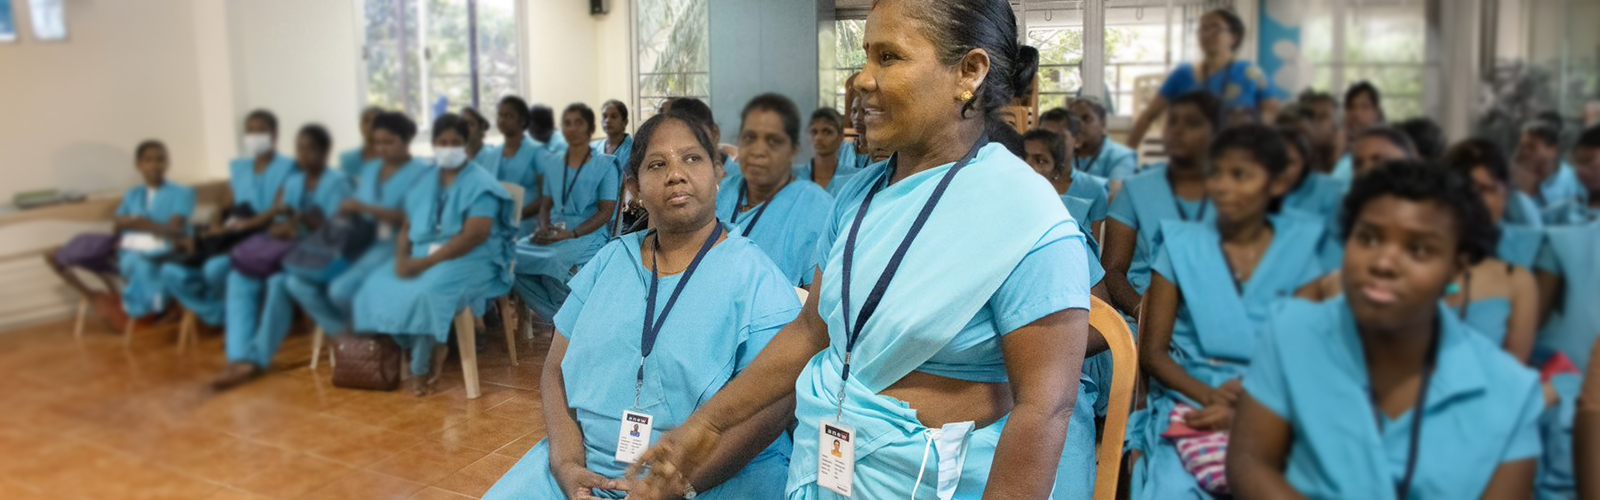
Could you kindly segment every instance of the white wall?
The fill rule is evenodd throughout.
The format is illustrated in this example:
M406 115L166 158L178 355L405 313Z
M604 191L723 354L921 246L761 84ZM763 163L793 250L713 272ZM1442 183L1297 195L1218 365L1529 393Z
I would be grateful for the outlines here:
M286 154L292 154L294 133L305 124L315 122L326 126L333 135L335 150L341 150L360 145L359 114L364 101L357 84L361 63L357 45L359 32L354 3L348 0L228 0L226 10L233 82L232 106L236 133L242 126L242 119L251 109L262 108L272 111L279 120L280 136L277 148Z
M613 0L610 13L600 16L590 15L588 2L575 0L528 0L524 26L525 42L523 55L526 87L524 98L532 104L545 104L558 112L572 102L584 102L599 112L599 107L606 99L617 99L631 104L634 87L630 83L632 79L631 0Z

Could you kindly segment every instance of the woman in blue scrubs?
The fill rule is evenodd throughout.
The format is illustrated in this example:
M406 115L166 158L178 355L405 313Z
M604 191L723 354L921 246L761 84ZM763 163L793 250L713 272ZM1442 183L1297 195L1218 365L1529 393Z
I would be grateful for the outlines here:
M856 154L853 146L846 148L844 138L843 117L831 107L819 108L812 113L808 129L814 156L808 163L795 166L795 176L816 184L826 190L831 195L835 194L845 185L848 178L866 166Z
M1368 129L1383 126L1386 122L1386 116L1381 103L1381 94L1377 88L1368 81L1360 81L1350 86L1345 93L1344 102L1344 133L1347 138L1348 148L1335 164L1331 173L1335 179L1350 181L1354 176L1354 159L1355 139Z
M1076 147L1072 161L1074 170L1089 174L1108 182L1111 194L1119 193L1123 182L1134 175L1137 169L1138 155L1136 151L1113 140L1106 133L1107 108L1103 102L1094 97L1077 98L1068 105L1069 114L1080 121L1082 133L1075 136Z
M1102 250L1102 262L1107 273L1106 283L1111 299L1110 303L1130 317L1138 318L1141 297L1149 285L1150 266L1161 247L1160 225L1166 220L1209 221L1216 216L1206 195L1204 165L1206 150L1219 123L1221 106L1217 98L1205 92L1195 92L1175 98L1167 109L1168 115L1162 132L1169 163L1147 166L1142 172L1127 181L1125 192L1113 197L1109 210Z
M409 151L410 142L416 133L416 124L402 113L385 112L374 118L374 142L380 161L368 162L355 180L354 193L340 204L336 218L357 219L376 226L373 245L347 268L333 277L300 275L288 276L285 285L289 294L316 322L328 334L352 333L349 327L353 301L356 293L374 271L391 263L395 255L395 236L405 219L402 204L408 192L415 188L431 168L427 161L413 157Z
M628 463L665 433L684 424L692 412L746 368L782 328L797 316L801 308L791 283L754 243L719 222L715 210L720 166L713 159L714 143L690 117L673 112L651 118L640 129L627 180L651 215L654 231L630 233L609 244L572 280L572 294L555 319L556 329L541 380L546 438L534 447L484 496L488 499L561 498L579 499L635 497L634 483L622 477ZM769 404L723 434L724 440L706 453L704 465L676 486L680 495L692 487L701 499L781 499L791 443L782 435L794 405L791 398Z
M439 377L444 356L451 323L458 311L470 307L474 316L481 316L487 300L505 293L510 288L509 257L516 228L511 223L513 210L510 197L498 181L481 168L471 167L464 156L468 127L461 116L448 113L436 119L432 129L437 168L429 168L404 198L404 222L399 233L392 264L379 267L359 290L354 302L354 326L357 331L390 334L409 352L412 390L419 396L428 394Z
M377 115L385 111L377 106L368 106L361 111L360 119L361 145L342 152L338 155L338 170L349 178L354 178L359 175L364 165L379 158L373 135L373 122Z
M290 329L293 312L287 288L288 274L280 272L266 278L252 277L233 269L227 277L226 302L225 348L228 366L213 384L216 389L230 388L260 376L270 369L273 358ZM355 186L343 172L329 169L328 161L332 145L331 135L320 125L311 124L301 128L296 139L296 171L285 183L276 211L280 216L270 229L272 237L283 240L298 240L304 233L314 230L327 220L326 214L334 214Z
M523 132L530 120L529 109L525 101L516 95L502 98L497 108L497 127L504 139L504 144L497 146L487 146L473 161L501 182L510 182L522 186L527 193L522 214L524 221L538 216L538 197L532 194L538 192L539 180L542 173L538 170L544 163L545 152Z
M868 140L896 156L857 175L839 195L828 236L819 247L829 249L804 310L745 371L676 429L664 436L638 465L649 469L645 484L629 496L648 499L681 496L684 474L699 471L706 451L726 441L725 429L794 394L797 420L786 497L792 500L820 498L1045 498L1052 495L1077 393L1074 388L1087 341L1088 267L1083 237L1053 190L1003 146L984 140L988 117L1033 82L1038 52L1019 44L1013 11L1004 0L884 0L874 3L866 23L866 65L854 84L865 104Z
M1600 308L1595 307L1595 297L1600 296L1600 258L1596 258L1596 245L1600 240L1600 205L1585 203L1587 213L1575 214L1572 223L1546 226L1546 242L1535 262L1541 294L1546 301L1545 310L1552 311L1539 336L1538 350L1563 353L1582 369L1590 363L1588 355L1600 332ZM1585 190L1591 193L1600 193L1600 127L1590 127L1578 140L1574 156L1578 164Z
M1543 230L1505 223L1503 218L1512 190L1509 183L1509 162L1494 143L1485 139L1470 139L1451 146L1442 157L1441 165L1466 178L1476 194L1481 198L1492 222L1501 232L1495 251L1465 273L1455 283L1445 302L1465 316L1466 323L1524 363L1530 360L1540 319L1540 294L1533 273L1534 263L1544 239Z
M246 116L242 145L245 156L231 161L229 167L229 189L225 193L222 206L231 208L231 214L224 218L223 211L218 210L206 231L212 234L232 233L243 234L264 230L278 214L274 208L284 182L296 169L293 159L275 152L278 126L276 116L265 110L254 110ZM222 325L225 311L223 292L231 266L228 255L211 256L199 269L172 263L164 264L161 270L162 286L203 323L214 327Z
M461 109L460 115L467 121L469 133L466 149L467 157L469 162L476 162L479 154L484 150L484 143L486 135L491 125L487 118L472 106L466 106Z
M1582 204L1586 194L1571 166L1562 160L1560 147L1561 125L1559 117L1540 116L1524 125L1515 156L1516 169L1514 177L1520 190L1531 198L1539 207L1542 220L1548 224L1562 224L1559 216L1572 204Z
M1171 101L1184 94L1198 91L1207 92L1221 100L1224 117L1242 113L1257 116L1259 123L1274 123L1279 104L1279 92L1258 66L1246 60L1238 60L1238 52L1246 34L1244 22L1232 11L1225 9L1215 9L1201 16L1197 35L1203 58L1198 64L1189 62L1182 63L1169 74L1160 88L1157 95L1136 119L1128 141L1137 147L1154 121L1163 114Z
M794 159L798 149L800 116L796 105L783 95L768 93L753 98L744 108L738 139L743 162L743 173L728 176L721 183L716 198L718 216L736 233L751 240L768 255L793 285L804 287L810 285L816 266L816 245L828 226L834 199L819 186L794 174Z
M1165 221L1160 224L1165 241L1153 267L1139 334L1140 366L1152 378L1146 406L1131 418L1128 447L1136 452L1131 478L1131 499L1197 498L1223 492L1213 488L1203 489L1181 460L1175 441L1228 430L1242 375L1249 368L1260 328L1273 305L1322 273L1316 259L1325 228L1322 219L1275 215L1275 209L1289 189L1287 147L1275 129L1264 125L1246 124L1222 130L1210 148L1205 189L1217 212L1214 221ZM1170 425L1173 419L1182 420L1185 430Z
M543 171L543 190L536 201L538 230L529 237L518 239L516 246L516 289L523 301L544 318L552 318L559 309L568 291L566 283L609 239L610 232L606 230L613 217L619 191L620 173L615 164L616 158L589 147L587 139L595 132L595 114L583 103L573 103L562 114L562 133L569 143L577 146L569 149L559 162Z
M1281 127L1277 129L1288 148L1289 164L1285 174L1290 180L1292 188L1283 200L1282 209L1298 211L1302 215L1323 218L1329 221L1336 221L1340 202L1348 186L1347 182L1340 181L1320 172L1315 171L1310 167L1316 162L1309 137L1301 127Z
M1418 159L1418 155L1415 146L1407 135L1397 129L1384 126L1378 126L1369 128L1354 136L1351 141L1352 177L1358 179L1366 175L1380 166L1393 161Z
M633 147L634 139L628 134L627 129L629 122L629 110L625 104L617 100L608 100L601 107L601 129L605 134L604 138L594 140L590 145L591 148L597 150L602 154L617 157L617 166L620 171L627 163Z
M1544 402L1537 375L1463 323L1454 311L1441 303L1452 280L1494 250L1496 233L1487 212L1465 179L1437 167L1410 162L1357 179L1345 201L1343 279L1346 297L1319 304L1291 301L1270 315L1237 402L1227 460L1227 476L1237 498L1530 498L1540 447L1537 425Z
M1035 129L1022 136L1025 150L1025 160L1035 172L1049 181L1091 245L1093 257L1099 258L1099 247L1094 235L1099 235L1108 207L1107 198L1108 192L1105 181L1083 172L1069 167L1067 163L1073 152L1072 130L1078 122L1069 116L1067 130L1069 135L1064 136L1048 130Z
M166 310L169 295L163 290L159 274L161 265L154 259L171 251L173 241L182 241L187 235L187 223L194 209L196 193L192 188L167 181L165 176L169 163L169 152L161 141L149 140L140 143L136 149L136 165L144 184L127 191L115 214L115 227L121 238L117 258L117 268L124 284L121 293L123 308L130 320L157 315Z

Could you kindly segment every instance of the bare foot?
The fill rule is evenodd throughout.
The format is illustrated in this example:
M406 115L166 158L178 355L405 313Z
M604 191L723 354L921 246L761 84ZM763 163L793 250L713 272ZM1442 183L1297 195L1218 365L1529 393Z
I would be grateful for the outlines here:
M446 345L435 345L432 353L432 357L430 365L430 372L427 378L427 383L430 387L434 385L441 379L444 368L444 363L447 357L449 349Z

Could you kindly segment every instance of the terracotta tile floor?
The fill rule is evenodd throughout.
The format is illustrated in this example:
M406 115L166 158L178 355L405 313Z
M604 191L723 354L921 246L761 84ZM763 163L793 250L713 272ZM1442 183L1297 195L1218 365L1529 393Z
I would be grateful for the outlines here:
M211 393L206 384L224 365L221 335L202 335L198 346L180 354L170 328L140 332L127 348L118 334L90 327L82 341L74 340L69 321L0 334L0 500L55 499L476 499L544 435L537 384L549 336L519 340L520 365L511 367L502 336L495 332L479 336L483 397L468 401L462 386L459 362L451 357L438 393L420 399L407 392L379 393L333 388L327 364L309 370L310 336L294 334L285 344L270 375L226 393Z

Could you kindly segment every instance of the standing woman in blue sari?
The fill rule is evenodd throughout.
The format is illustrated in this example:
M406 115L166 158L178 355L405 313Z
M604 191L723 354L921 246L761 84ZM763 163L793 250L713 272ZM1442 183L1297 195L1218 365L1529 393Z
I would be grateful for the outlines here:
M562 114L562 134L573 147L568 149L560 161L543 171L543 189L536 200L538 230L528 237L518 239L516 246L516 290L524 301L544 318L552 318L559 309L568 292L566 283L609 239L608 225L613 217L619 191L620 173L615 164L616 158L589 147L587 139L595 132L595 114L583 103L573 103Z
M785 96L770 93L756 96L746 106L742 114L738 142L744 163L742 173L730 175L722 181L716 199L718 216L737 234L749 238L768 254L793 285L804 287L810 285L816 266L816 245L829 224L833 200L821 187L795 175L793 163L798 150L800 116L797 106Z
M358 218L375 226L375 240L372 246L345 270L328 280L300 275L287 277L285 285L288 293L328 335L350 333L349 324L355 294L373 272L389 263L395 256L395 236L405 219L402 204L406 195L430 169L428 163L411 155L409 151L410 143L416 132L416 124L402 113L385 112L374 118L374 144L379 156L379 161L368 162L355 180L356 186L352 195L339 204L337 217Z
M373 137L373 122L377 115L385 111L377 106L368 106L362 110L360 117L360 130L362 141L360 146L341 152L338 156L338 170L352 179L358 176L365 164L378 159L379 157Z
M213 383L215 389L227 389L258 377L271 368L272 360L288 333L293 319L293 310L287 288L288 273L280 272L264 278L250 276L233 269L227 277L226 300L225 349L228 365ZM329 169L328 161L332 145L331 134L319 124L303 126L296 138L296 171L285 183L280 201L275 210L280 216L269 230L274 238L292 241L325 223L328 215L336 212L355 186L343 172Z
M1217 98L1206 92L1193 92L1176 98L1167 109L1168 115L1162 133L1169 162L1150 166L1126 182L1125 191L1114 197L1109 208L1101 259L1107 274L1106 282L1111 304L1132 318L1138 318L1141 297L1149 285L1150 266L1161 249L1161 222L1167 220L1208 221L1215 216L1206 193L1204 164L1207 149L1215 131L1220 128L1221 108Z
M1140 368L1152 378L1147 403L1130 421L1128 446L1132 450L1131 499L1155 499L1208 497L1208 493L1224 493L1225 487L1200 482L1186 468L1174 439L1195 438L1228 430L1241 378L1250 363L1259 329L1275 302L1322 274L1316 257L1326 228L1321 218L1276 215L1277 207L1289 189L1287 148L1276 130L1264 125L1250 124L1224 129L1210 147L1205 187L1217 213L1214 221L1162 221L1164 244L1154 264L1139 333ZM1186 434L1173 438L1179 419L1186 425Z
M278 127L277 119L270 111L257 109L246 116L242 148L245 156L231 161L229 165L229 189L225 192L222 206L229 208L215 213L206 232L213 234L233 233L242 234L264 230L278 214L274 208L284 182L296 170L293 159L275 152ZM164 264L161 270L162 286L204 324L215 327L223 324L225 310L223 292L231 266L228 254L211 256L199 269L172 263Z
M1019 44L1013 11L1005 0L882 0L873 4L865 33L867 64L854 84L864 104L869 142L897 153L889 161L856 175L836 200L827 253L805 308L744 371L636 464L650 473L629 498L649 499L681 497L686 479L699 472L706 454L728 438L727 429L794 394L798 422L786 494L789 500L825 498L928 498L1045 498L1051 495L1077 393L1074 389L1087 342L1088 266L1082 235L1054 192L1003 146L985 140L986 123L1034 80L1038 52Z
M469 306L475 316L481 316L487 300L505 293L511 285L507 270L515 228L511 223L514 209L509 195L496 179L480 168L471 168L464 155L468 128L460 115L446 114L436 119L432 129L437 168L429 168L404 198L404 219L391 265L382 266L361 286L354 303L354 324L357 331L390 334L410 353L411 388L418 397L429 393L439 377L446 349L442 344L448 337L453 316Z
M1544 402L1537 375L1466 325L1443 301L1449 283L1494 249L1496 233L1485 209L1464 178L1440 168L1410 161L1379 170L1355 181L1344 203L1342 278L1346 296L1319 304L1291 300L1273 311L1266 321L1241 392L1237 395L1226 465L1228 481L1238 499L1330 498L1531 499L1541 446L1537 425Z
M1199 20L1198 41L1203 57L1199 64L1187 62L1181 64L1167 76L1156 96L1136 119L1129 137L1129 143L1137 147L1154 121L1163 114L1171 101L1184 94L1197 91L1207 92L1221 100L1224 117L1240 111L1256 115L1260 123L1274 123L1279 104L1278 91L1258 66L1246 60L1237 60L1239 48L1245 37L1245 25L1238 15L1227 9L1215 9L1203 15Z

